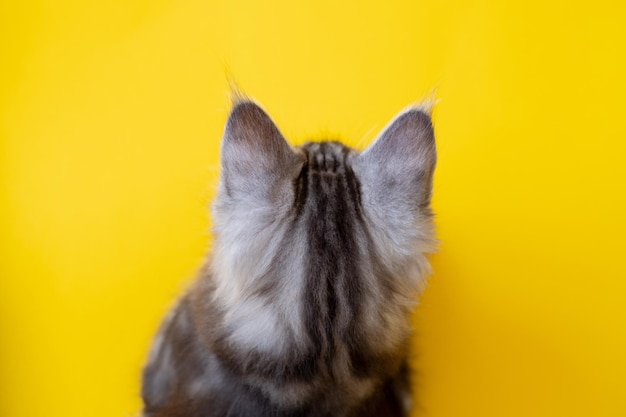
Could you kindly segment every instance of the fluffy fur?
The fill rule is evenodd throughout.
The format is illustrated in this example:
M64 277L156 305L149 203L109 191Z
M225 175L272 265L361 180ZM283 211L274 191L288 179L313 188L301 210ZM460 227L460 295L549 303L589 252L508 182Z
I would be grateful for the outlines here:
M360 153L338 142L309 143L292 149L270 118L257 104L241 99L234 106L226 126L222 146L222 169L218 193L213 208L215 241L213 254L201 271L197 280L160 328L143 375L144 417L291 416L407 416L411 405L407 361L411 312L429 269L425 254L433 250L433 222L429 205L436 158L434 138L430 117L422 108L411 108L396 117L369 148Z

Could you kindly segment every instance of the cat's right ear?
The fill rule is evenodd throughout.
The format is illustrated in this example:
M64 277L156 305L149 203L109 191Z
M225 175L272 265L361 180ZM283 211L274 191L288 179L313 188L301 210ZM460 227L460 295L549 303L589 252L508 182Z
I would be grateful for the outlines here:
M221 184L225 192L231 196L261 195L266 196L271 193L274 186L283 180L294 178L297 174L303 162L302 157L292 149L269 116L256 104L247 100L235 102L226 125L222 143L221 158L222 169Z
M430 202L433 173L436 162L436 151L433 127L430 115L422 107L408 109L396 117L369 148L364 151L355 161L355 169L360 176L367 200L378 207L386 207L390 210L406 203L410 208L411 204L416 204L420 207L426 207Z

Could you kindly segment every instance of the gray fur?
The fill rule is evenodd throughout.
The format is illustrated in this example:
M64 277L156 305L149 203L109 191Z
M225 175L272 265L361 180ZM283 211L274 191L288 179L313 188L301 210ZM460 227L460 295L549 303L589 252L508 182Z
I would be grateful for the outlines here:
M222 176L213 209L215 240L214 251L195 284L162 327L143 375L144 417L283 416L403 416L409 413L410 401L407 360L411 312L430 268L424 254L433 251L434 233L429 203L436 157L433 130L429 116L420 109L410 109L398 116L363 154L336 142L309 143L292 149L263 109L246 100L236 103L227 122L222 145Z

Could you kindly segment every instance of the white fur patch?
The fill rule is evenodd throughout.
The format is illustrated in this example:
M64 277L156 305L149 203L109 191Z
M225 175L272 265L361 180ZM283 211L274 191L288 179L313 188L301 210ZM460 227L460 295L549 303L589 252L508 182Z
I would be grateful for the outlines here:
M212 266L216 283L215 300L225 312L223 325L232 331L230 341L243 347L276 356L281 355L285 350L287 342L305 342L301 309L303 286L302 260L305 255L305 243L293 239L290 247L284 247L284 239L289 227L285 219L291 207L267 207L267 202L258 201L222 207L219 200L214 208L216 223L216 243L214 260ZM276 286L269 296L260 295L258 289L263 287L264 281L270 279ZM274 263L280 254L281 264L278 269ZM267 276L276 272L281 276Z

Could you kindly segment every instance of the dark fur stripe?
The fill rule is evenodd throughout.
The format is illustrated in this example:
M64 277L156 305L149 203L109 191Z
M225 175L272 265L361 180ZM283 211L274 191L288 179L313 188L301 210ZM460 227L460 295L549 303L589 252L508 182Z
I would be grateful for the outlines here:
M334 357L336 344L344 344L349 351L350 357L362 357L360 351L363 347L358 343L357 333L362 291L358 265L356 261L357 246L355 239L361 218L360 213L360 196L357 179L348 164L347 157L349 149L338 143L307 144L303 147L307 153L310 170L307 174L308 180L300 179L301 183L308 182L311 191L304 196L304 187L299 187L300 193L295 200L306 206L307 214L306 221L311 259L316 259L315 263L307 266L306 291L306 301L303 306L305 319L309 336L316 346L316 352L330 370ZM362 368L361 361L353 361L356 367ZM337 322L339 316L345 322ZM307 195L312 198L307 201ZM340 303L340 299L347 302Z

